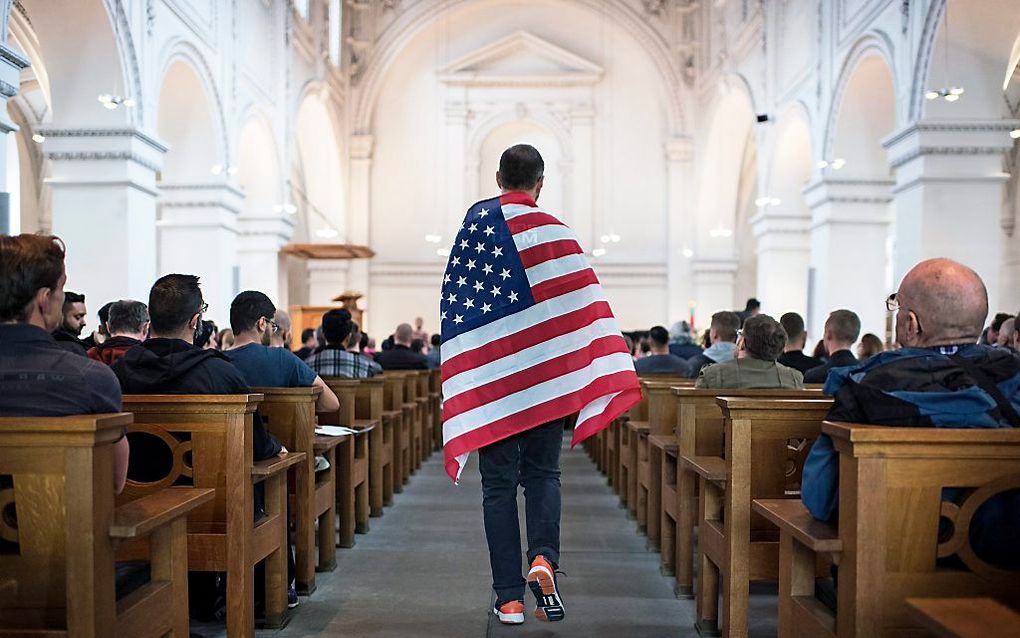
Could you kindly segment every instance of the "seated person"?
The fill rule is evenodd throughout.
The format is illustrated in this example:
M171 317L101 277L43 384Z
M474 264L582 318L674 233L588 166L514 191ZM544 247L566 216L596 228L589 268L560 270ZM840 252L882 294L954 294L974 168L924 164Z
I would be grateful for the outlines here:
M832 311L826 321L823 336L824 349L829 354L825 363L810 369L804 375L804 383L821 384L825 383L831 369L855 365L858 361L851 351L852 346L859 336L861 328L861 323L859 318L853 311L843 309Z
M786 345L787 336L782 326L769 315L758 314L748 318L744 323L743 331L737 343L738 357L729 361L710 365L703 368L694 387L699 388L760 389L780 388L785 389L799 389L803 387L802 374L798 371L778 363L777 359Z
M896 310L895 336L902 349L884 352L856 366L832 371L824 391L835 398L828 420L896 426L956 428L1020 427L1020 360L1006 350L977 344L988 309L987 291L980 277L971 268L947 259L931 259L916 265L903 279L899 289L889 300L890 309ZM971 544L981 559L1001 565L1020 567L1020 494L995 496L979 509L970 528ZM834 521L838 513L839 457L829 436L823 434L814 443L803 468L801 500L816 519Z
M691 369L690 378L696 378L703 367L710 364L730 361L735 357L737 334L741 321L737 314L729 311L722 311L714 314L709 329L706 334L707 341L710 345L700 354L695 356L688 360Z
M688 360L702 353L703 349L694 342L690 326L687 321L677 321L670 329L670 341L669 348L671 353L683 359Z
M437 369L441 367L441 336L438 332L431 336L431 347L426 356L429 369Z
M650 354L637 360L635 364L635 369L638 374L671 374L686 377L690 376L690 365L683 359L670 353L669 334L663 326L654 326L649 333Z
M806 344L806 332L804 320L797 312L787 312L779 320L787 335L787 343L783 354L779 357L778 362L783 365L793 368L803 373L822 364L821 360L805 355L803 351Z
M306 328L301 332L302 347L295 351L295 355L303 361L313 354L318 345L316 337L316 331L311 328Z
M0 236L0 416L46 417L88 414L119 413L122 409L121 390L114 374L104 365L69 352L58 345L51 334L60 326L64 316L65 251L63 243L55 236L24 234L16 236ZM128 468L129 446L127 438L123 436L114 445L114 489L117 494L124 488Z
M87 352L86 345L79 339L86 324L87 308L85 304L85 295L66 290L64 298L61 321L58 327L52 334L58 346L70 352L84 356Z
M322 389L316 404L316 412L335 412L341 407L335 394L311 368L285 348L264 346L268 334L276 329L273 317L278 315L275 306L265 294L257 291L244 291L236 296L230 307L230 323L236 339L228 357L241 373L248 385L252 387L318 387Z
M375 360L384 370L427 370L427 361L425 355L412 349L414 331L410 325L405 323L398 326L393 336L392 347L384 350L376 355Z
M131 348L145 340L148 334L150 321L147 306L142 302L131 300L121 300L112 304L107 315L108 337L101 343L91 348L87 353L89 358L106 364L111 365Z
M881 340L877 335L871 333L867 333L862 336L856 352L858 360L862 362L886 350Z
M361 355L347 351L345 346L353 328L350 312L344 309L335 309L324 313L322 320L322 332L325 345L315 354L305 360L309 367L321 376L329 377L366 378L382 373L382 368L375 362Z
M290 345L293 335L291 318L289 313L281 309L276 309L272 317L275 326L272 330L268 332L268 341L265 345L276 348L283 348L289 351Z
M214 349L202 349L193 345L195 333L208 306L203 301L198 277L193 275L171 274L158 279L151 289L148 306L151 324L151 338L128 351L111 366L125 394L248 394L249 386L239 371L230 362L226 355ZM266 431L260 419L255 418L253 434L253 457L256 462L286 452L280 443ZM132 456L132 476L136 460L139 472L150 464L143 454Z
M108 302L101 307L97 313L99 321L95 330L87 337L81 340L82 344L88 349L100 344L110 337L108 330L109 310L114 302Z

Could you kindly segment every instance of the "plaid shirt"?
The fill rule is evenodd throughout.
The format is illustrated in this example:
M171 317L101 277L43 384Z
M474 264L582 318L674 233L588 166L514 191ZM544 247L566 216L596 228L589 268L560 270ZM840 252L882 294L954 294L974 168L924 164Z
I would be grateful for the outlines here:
M323 377L367 378L383 372L379 364L364 356L356 353L348 352L344 350L327 347L321 351L308 357L305 361L316 373Z

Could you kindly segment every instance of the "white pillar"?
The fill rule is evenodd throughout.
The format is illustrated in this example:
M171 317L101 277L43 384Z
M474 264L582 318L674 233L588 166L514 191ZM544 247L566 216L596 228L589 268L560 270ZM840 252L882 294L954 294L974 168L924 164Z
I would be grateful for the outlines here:
M440 230L446 244L451 244L464 218L465 211L475 200L482 190L496 192L495 183L491 184L491 188L483 189L478 183L478 158L467 158L467 128L469 116L469 110L464 102L448 102L445 107L445 165L443 169L443 177L446 181L445 193L441 193L440 200L444 209L445 227ZM473 165L473 180L467 180L468 165ZM468 192L468 185L472 181L475 187L473 192ZM486 178L495 180L494 176Z
M160 183L160 249L159 270L161 274L175 273L199 275L204 298L209 305L208 317L214 319L221 327L229 324L229 305L240 289L238 259L238 218L244 193L228 182L189 184Z
M668 316L665 320L670 324L688 317L690 304L694 297L692 278L693 237L688 236L691 232L693 215L690 183L693 147L691 139L686 137L675 137L667 143L665 148L668 165L668 195L667 222L669 230L667 260L667 306Z
M565 197L564 205L573 220L572 227L578 238L582 249L589 251L595 247L594 230L595 205L594 198L594 110L590 105L576 107L570 111L571 148L572 164L570 168L570 178L565 185L570 188Z
M85 293L95 308L110 300L129 298L146 301L157 272L156 205L156 175L167 147L153 137L137 129L74 129L54 128L37 131L46 137L43 147L49 166L49 174L45 181L51 195L52 231L67 243L67 289Z
M0 44L0 191L6 196L10 187L7 183L7 144L15 144L15 140L9 138L8 134L18 130L17 125L9 118L6 106L8 100L16 95L20 84L20 71L30 65L30 61L9 47L5 44ZM5 197L3 207L0 211L0 234L9 233L14 215L20 215L20 210L11 210L9 198ZM9 3L2 3L4 12L10 10ZM7 210L7 215L3 215L3 209Z
M895 283L920 260L935 257L952 258L974 269L983 279L988 290L991 312L999 311L1000 271L1003 264L1001 220L1003 201L1003 185L1009 177L1002 170L1003 155L1014 145L1008 133L1020 125L1018 120L969 121L924 121L912 124L890 135L883 142L896 175L894 192L896 207L896 249L893 272Z
M782 314L791 311L806 317L811 248L810 237L810 217L796 212L785 212L772 209L763 209L749 221L757 240L757 294L763 305L762 311L778 319Z
M369 245L371 237L372 205L371 197L374 138L371 134L351 135L350 146L351 196L350 221L348 239L352 244ZM318 300L314 289L310 290L309 303L324 303L349 288L364 295L362 302L367 308L371 302L368 260L355 260L350 263L349 276L345 273L344 286L331 293L328 298L322 301ZM309 262L310 277L315 260Z
M244 290L260 290L270 297L279 308L286 308L288 304L287 291L287 279L284 258L280 254L280 250L290 238L293 232L293 221L268 212L266 216L241 216L238 220L239 237L238 246L239 289Z
M871 332L882 337L885 330L885 299L891 291L886 289L886 242L889 231L892 180L842 180L827 178L810 183L804 190L805 199L812 212L811 233L811 266L813 277L807 320L809 333L820 337L826 318L833 309L846 308L858 313L862 323L862 333Z
M734 309L735 278L738 264L735 258L695 258L692 265L692 275L694 294L696 301L696 328L702 330L709 327L712 314L717 312Z

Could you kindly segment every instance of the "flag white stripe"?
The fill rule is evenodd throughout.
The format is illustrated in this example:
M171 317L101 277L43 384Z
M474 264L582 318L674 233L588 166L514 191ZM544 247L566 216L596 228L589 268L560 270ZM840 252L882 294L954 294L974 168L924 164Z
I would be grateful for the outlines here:
M556 337L488 363L462 372L443 381L442 388L444 400L448 400L464 392L500 379L515 373L575 351L587 346L597 339L609 335L620 333L615 318L603 318L579 329Z
M583 255L577 254L571 254L537 264L524 270L531 286L562 276L590 269L589 265Z
M574 311L599 301L606 301L600 284L591 284L585 287L545 301L472 330L461 334L443 344L443 359L448 360L458 355L485 345L499 338L511 335L546 321Z
M617 392L612 394L606 395L595 400L588 404L579 412L575 428L579 428L588 420L604 412L609 403L621 393Z
M505 220L509 220L519 216L531 213L547 212L539 208L527 206L523 204L505 204L500 207Z
M513 238L516 247L519 252L543 244L563 240L576 240L576 236L569 227L558 225L550 224L537 227L514 234Z
M586 367L560 376L501 398L455 416L445 421L443 430L444 443L473 430L484 427L507 416L518 413L554 399L560 398L582 389L600 377L634 369L632 359L628 353L614 353L596 359Z

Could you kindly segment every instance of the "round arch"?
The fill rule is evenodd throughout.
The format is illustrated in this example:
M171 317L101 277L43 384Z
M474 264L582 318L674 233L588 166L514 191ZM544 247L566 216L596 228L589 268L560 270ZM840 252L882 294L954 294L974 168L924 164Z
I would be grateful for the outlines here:
M160 87L157 112L157 129L160 137L168 143L169 149L164 158L161 174L161 181L167 183L196 183L208 181L211 173L220 174L228 168L223 163L224 152L219 143L222 138L213 104L205 90L205 86L197 69L185 59L178 58L167 66Z
M164 107L169 103L164 100L167 77L172 70L183 65L189 68L197 83L190 86L194 95L201 95L201 101L210 118L211 127L207 132L212 134L216 150L216 162L225 167L231 165L232 157L230 156L231 146L228 137L228 129L225 111L213 73L204 55L193 43L177 38L166 43L161 54L160 81L155 118L157 130L162 130L161 124L166 121L163 113ZM176 107L188 101L189 94L181 94L172 104Z
M295 146L290 181L291 198L299 212L295 228L295 241L308 241L314 238L339 241L346 240L347 227L345 209L345 194L343 185L339 143L323 143L323 140L338 140L333 114L319 91L309 90L297 110L294 139Z

